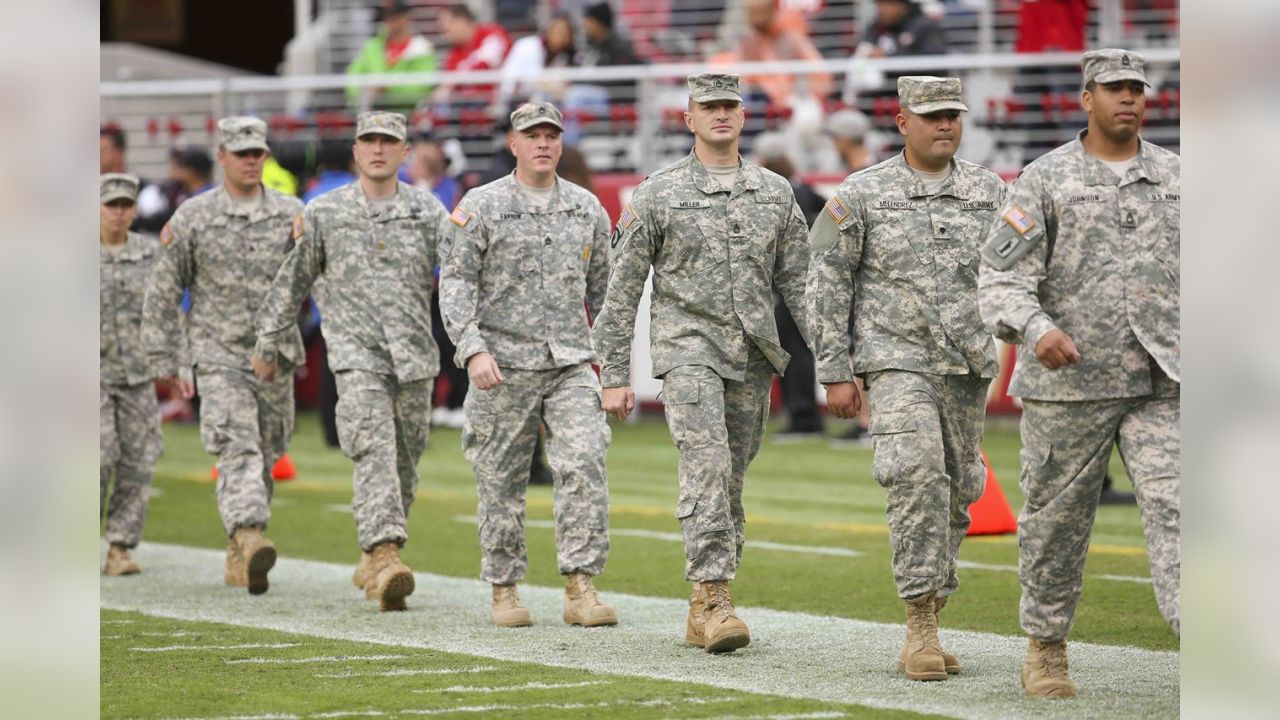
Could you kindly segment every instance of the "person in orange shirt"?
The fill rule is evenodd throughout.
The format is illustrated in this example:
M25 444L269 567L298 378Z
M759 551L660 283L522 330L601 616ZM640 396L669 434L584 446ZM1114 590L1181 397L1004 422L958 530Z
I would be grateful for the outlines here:
M822 60L822 56L809 37L808 25L803 16L793 10L779 10L775 0L747 0L746 5L748 31L742 41L737 60L749 62L791 60ZM788 105L799 90L796 75L754 75L743 78L764 93L773 104ZM833 91L833 79L829 73L815 73L804 77L804 91L819 101L825 100Z

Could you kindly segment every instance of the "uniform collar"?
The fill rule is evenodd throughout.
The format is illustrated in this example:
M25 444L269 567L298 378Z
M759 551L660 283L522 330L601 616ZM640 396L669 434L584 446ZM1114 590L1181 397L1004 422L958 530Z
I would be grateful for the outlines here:
M376 215L372 214L368 199L358 181L350 185L364 216L374 222L386 222L392 220L404 218L416 218L419 214L418 206L411 196L411 192L408 185L401 181L397 181L396 191L393 202L389 204Z
M215 199L218 214L239 217L247 217L251 223L281 214L283 210L282 198L278 197L263 185L259 186L262 193L262 201L251 210L247 214L235 205L224 183L216 188L208 191L216 194Z
M111 250L100 244L100 254L110 262L132 262L147 258L153 254L153 249L145 236L128 230L124 245L118 250Z
M952 196L962 200L971 199L975 189L969 172L953 157L950 161L951 173L937 194ZM899 178L905 197L911 199L931 196L923 181L905 161L905 149L890 160Z
M557 175L553 186L551 199L545 208L537 209L531 206L521 183L516 179L514 170L500 181L505 183L501 195L507 202L507 207L510 212L530 214L547 214L581 209L580 204L572 200L570 193L566 192L564 188L564 181Z
M759 167L739 156L739 173L731 194L731 198L748 190L758 190L762 187L763 179ZM725 191L719 182L712 177L697 157L692 149L687 159L693 183L699 190L708 195Z
M1146 142L1139 137L1137 161L1126 173L1125 178L1118 178L1115 173L1100 160L1089 153L1083 145L1083 139L1089 130L1085 129L1079 132L1073 143L1073 149L1080 156L1083 178L1086 185L1125 185L1140 180L1155 184L1162 182Z

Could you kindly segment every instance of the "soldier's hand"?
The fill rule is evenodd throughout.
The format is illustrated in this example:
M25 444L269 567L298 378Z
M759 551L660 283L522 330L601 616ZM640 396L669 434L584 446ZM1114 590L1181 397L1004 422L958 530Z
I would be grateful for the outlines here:
M161 382L168 388L170 394L183 399L188 400L194 397L195 392L194 383L190 380L176 375L161 378Z
M828 409L838 418L849 419L857 417L861 410L862 402L860 393L857 386L854 382L838 382L825 385Z
M620 420L627 418L635 407L635 394L629 386L603 388L602 396L602 406L606 413Z
M277 363L264 361L255 354L251 354L251 365L254 373L261 382L272 382L275 378L277 370Z
M1079 362L1080 354L1073 341L1064 331L1055 328L1046 333L1037 343L1034 350L1036 356L1043 366L1051 370Z
M467 370L471 383L481 390L488 390L503 382L504 378L494 358L487 352L479 352L467 359Z

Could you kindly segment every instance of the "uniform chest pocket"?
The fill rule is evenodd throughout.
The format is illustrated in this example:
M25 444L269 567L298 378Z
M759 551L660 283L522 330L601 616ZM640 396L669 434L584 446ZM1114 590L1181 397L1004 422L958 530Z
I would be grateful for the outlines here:
M708 271L726 258L723 248L726 241L725 234L711 215L715 210L707 200L673 202L668 210L666 231L663 237L661 270L665 273L688 276Z

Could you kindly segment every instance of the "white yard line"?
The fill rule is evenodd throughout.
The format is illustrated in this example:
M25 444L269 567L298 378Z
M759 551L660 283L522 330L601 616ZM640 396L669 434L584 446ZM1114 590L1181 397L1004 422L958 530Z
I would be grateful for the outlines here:
M536 681L521 685L501 686L467 686L463 685L444 688L414 689L413 693L433 694L454 692L463 693L489 694L525 690L538 690L567 689L609 684L605 681L588 681L557 683L545 683Z
M979 719L1114 717L1139 718L1177 717L1179 709L1179 655L1175 652L1079 643L1071 645L1072 675L1082 695L1070 702L1040 702L1024 697L1017 676L1027 645L1023 637L943 629L943 646L960 657L965 672L942 683L912 683L896 672L896 660L905 632L901 625L747 607L738 611L752 631L752 644L736 653L716 657L682 645L687 600L609 593L605 575L603 598L617 609L622 623L618 627L586 629L564 626L560 620L563 589L521 585L521 595L536 621L532 628L500 629L487 623L492 589L482 581L418 573L408 613L382 613L350 584L351 565L281 558L272 572L271 592L258 597L222 585L223 551L144 543L135 553L148 572L137 576L101 579L100 604L105 609L140 612L161 617L222 623L398 647L424 648L473 656L587 670L607 675L636 676L760 693ZM327 659L336 662L358 662L357 657Z
M353 672L331 673L316 673L315 677L322 678L386 677L411 676L423 676L480 673L495 671L499 668L491 666L478 666L476 667L453 669L448 668L434 669L400 669L378 672L357 673Z
M193 651L228 650L255 649L281 649L299 647L302 643L247 643L243 644L215 645L177 645L154 647L130 647L130 651L141 652L170 652Z
M251 658L227 659L223 661L228 664L302 664L332 662L371 662L412 658L407 655L355 655L351 656L319 656L299 658L263 658L259 657ZM245 623L234 623L243 625Z

